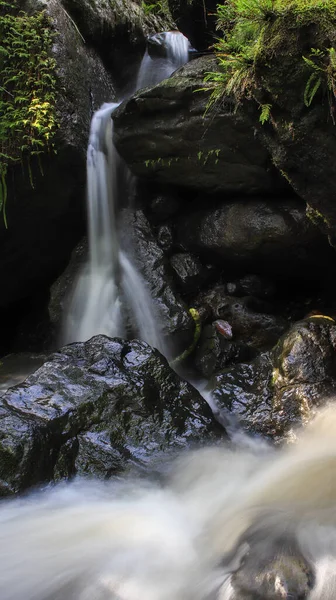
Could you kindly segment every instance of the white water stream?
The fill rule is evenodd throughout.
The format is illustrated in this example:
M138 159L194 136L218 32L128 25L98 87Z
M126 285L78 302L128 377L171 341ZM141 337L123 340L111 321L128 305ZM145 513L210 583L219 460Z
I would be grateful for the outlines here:
M222 448L209 448L184 454L172 467L166 483L162 485L138 480L111 483L78 481L20 499L2 502L0 513L0 600L248 600L335 600L336 588L336 411L334 406L325 412L299 437L299 441L278 451L256 446L254 450ZM255 566L256 576L252 583L265 591L259 595L234 592L234 571L248 567L250 560ZM264 581L257 573L272 560Z
M129 203L133 183L132 176L118 155L113 143L113 122L111 116L119 103L104 104L94 115L92 120L87 155L87 190L89 233L89 260L80 274L75 286L66 318L62 343L87 340L97 334L126 337L130 330L133 336L145 341L165 354L165 347L161 334L157 312L146 284L126 249L121 249L117 217L118 207ZM137 88L162 80L188 60L189 41L179 32L166 32L163 39L167 58L155 60L145 55L139 71Z

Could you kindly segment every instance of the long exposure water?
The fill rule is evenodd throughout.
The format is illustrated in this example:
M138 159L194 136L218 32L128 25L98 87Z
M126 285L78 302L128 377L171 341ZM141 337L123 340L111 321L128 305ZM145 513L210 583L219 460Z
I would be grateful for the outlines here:
M26 498L3 502L0 513L0 600L172 600L199 600L284 599L334 600L336 589L336 408L325 409L309 427L298 436L298 443L276 450L262 446L253 450L214 447L187 453L176 459L163 484L134 479L111 483L79 481L34 494ZM256 574L251 585L265 591L259 595L243 594L242 580L249 578L251 561ZM240 568L243 574L240 579L234 573ZM268 576L262 579L266 564Z
M166 352L159 325L158 310L150 296L147 286L128 251L120 247L120 237L118 229L118 207L128 205L132 190L133 179L126 166L118 155L113 143L113 122L111 116L119 103L110 103L102 106L94 115L92 120L87 153L87 183L89 260L78 277L66 316L62 343L86 340L97 334L127 337L129 330L133 336L145 341L165 354ZM146 53L139 70L137 88L162 80L187 61L189 44L188 40L178 32L168 32L161 34L166 58L151 59Z

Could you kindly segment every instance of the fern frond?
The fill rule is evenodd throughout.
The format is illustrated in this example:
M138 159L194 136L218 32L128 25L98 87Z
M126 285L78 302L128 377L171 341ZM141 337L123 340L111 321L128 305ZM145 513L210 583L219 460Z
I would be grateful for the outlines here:
M315 72L313 72L310 76L307 82L304 92L304 104L308 107L310 106L318 90L322 83L321 76Z

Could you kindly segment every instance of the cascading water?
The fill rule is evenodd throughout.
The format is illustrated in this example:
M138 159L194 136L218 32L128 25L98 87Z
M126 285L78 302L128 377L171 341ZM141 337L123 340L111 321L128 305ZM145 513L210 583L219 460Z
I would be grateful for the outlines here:
M163 484L133 480L106 482L79 481L19 499L2 502L0 513L0 600L163 600L330 600L334 600L336 592L336 405L323 411L303 433L299 433L297 442L278 450L255 446L254 450L213 447L184 454L174 463Z
M92 120L87 155L87 184L89 235L89 261L82 271L75 286L66 319L62 342L67 343L86 340L97 334L105 334L111 336L126 336L128 328L136 336L165 353L165 349L156 315L156 311L146 285L127 253L120 248L117 219L117 208L121 201L125 202L130 194L132 185L132 177L118 155L113 143L113 127L112 114L119 103L104 104L95 114ZM166 57L158 62L154 59L144 57L139 73L137 88L152 82L156 83L167 77L188 60L189 41L179 32L168 32L161 35Z
M182 66L188 61L188 57L190 46L188 39L182 34L176 31L172 31L154 35L150 38L151 44L158 49L152 53L147 49L143 58L138 75L136 88L139 89L150 86L154 86L164 79L168 78L176 69Z
M89 261L81 273L76 285L67 317L64 342L84 341L97 334L102 333L112 336L125 336L128 322L132 313L131 326L135 327L139 337L153 346L162 350L160 335L154 317L155 311L144 281L124 252L120 249L117 222L116 208L121 187L125 198L129 195L132 179L118 156L113 143L113 122L111 118L112 113L119 104L105 104L94 116L92 120L87 155L87 185L89 232ZM127 306L132 310L127 312Z

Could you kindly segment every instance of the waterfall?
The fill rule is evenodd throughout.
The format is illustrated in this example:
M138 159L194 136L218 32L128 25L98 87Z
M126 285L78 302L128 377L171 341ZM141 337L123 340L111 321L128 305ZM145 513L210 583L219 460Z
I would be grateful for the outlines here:
M31 494L26 498L2 501L0 514L0 600L200 600L259 600L334 600L336 592L336 408L332 405L319 415L313 423L297 435L298 441L279 450L255 446L254 450L218 446L191 451L175 459L162 484L132 478L112 482L78 481Z
M154 47L158 49L154 55L147 48L141 64L138 75L136 88L139 89L146 87L154 86L164 79L168 78L174 71L185 64L188 60L188 56L190 45L189 41L184 35L177 31L166 32L152 36L150 40Z
M111 336L126 336L128 326L136 330L137 335L154 347L163 350L159 329L156 323L154 306L145 283L128 256L120 249L117 222L117 209L120 190L126 200L133 182L130 174L118 155L113 143L113 122L111 116L118 103L105 104L95 114L92 120L87 153L87 187L89 234L89 261L80 274L74 290L66 322L64 342L84 341L99 333Z
M157 310L151 298L146 284L127 251L120 247L117 215L118 207L128 201L133 183L133 178L116 151L113 142L113 126L112 113L120 103L105 104L94 114L91 124L87 154L87 193L89 232L88 238L89 248L89 257L88 262L81 271L73 291L66 317L62 342L67 343L86 340L97 334L126 337L129 332L165 353L165 348L158 323ZM168 76L177 68L188 60L189 41L179 32L166 32L158 35L157 43L161 43L166 57L159 59L152 59L146 51L139 71L137 88L150 83L157 83Z

